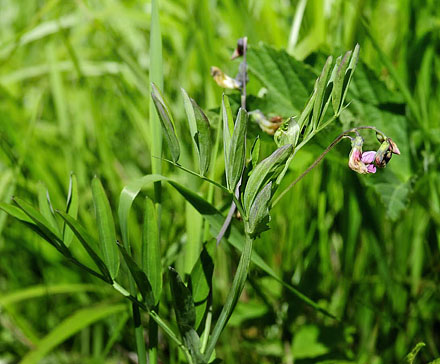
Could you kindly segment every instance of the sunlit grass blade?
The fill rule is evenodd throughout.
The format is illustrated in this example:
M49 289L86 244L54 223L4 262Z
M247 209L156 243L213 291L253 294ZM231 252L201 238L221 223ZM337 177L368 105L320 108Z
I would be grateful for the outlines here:
M117 276L119 268L119 256L116 241L116 235L114 222L109 202L106 195L103 187L100 181L97 177L94 177L92 183L92 191L99 236L99 243L103 258L104 261L110 273L111 278L113 279Z

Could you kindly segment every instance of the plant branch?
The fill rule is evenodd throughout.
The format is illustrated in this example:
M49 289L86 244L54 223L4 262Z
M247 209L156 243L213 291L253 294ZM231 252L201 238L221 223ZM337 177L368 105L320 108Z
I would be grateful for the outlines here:
M380 134L386 135L378 129L372 126L361 126L359 127L353 128L345 131L338 136L324 151L309 167L283 190L273 202L272 207L274 207L287 192L292 188L309 173L312 169L316 167L326 155L328 153L344 138L348 136L349 133L358 132L356 131L361 130L368 129L373 130ZM308 138L301 143L298 148L295 149L295 154L305 143L309 141L314 134L309 138Z

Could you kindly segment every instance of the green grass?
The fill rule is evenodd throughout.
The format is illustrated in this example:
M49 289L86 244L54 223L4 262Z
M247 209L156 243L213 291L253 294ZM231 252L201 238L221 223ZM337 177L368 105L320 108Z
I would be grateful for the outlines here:
M53 207L65 211L71 171L77 178L78 220L95 241L100 241L94 207L98 194L108 222L110 210L116 223L116 238L126 243L122 223L129 229L130 245L140 267L145 246L145 195L157 202L156 214L160 219L160 250L162 271L172 264L186 283L204 241L213 237L223 220L215 214L204 220L173 186L163 182L160 188L149 183L134 202L128 215L117 214L122 189L145 174L160 173L196 191L226 215L231 201L226 192L155 157L171 158L166 142L160 148L149 93L150 81L156 82L169 103L180 145L182 166L199 172L199 158L190 133L181 88L207 113L211 123L212 147L221 146L212 156L208 177L226 185L220 126L222 91L210 77L210 66L217 66L234 77L239 61L228 60L239 36L248 35L250 45L248 94L256 96L263 84L269 91L270 103L263 105L249 97L249 109L257 105L266 113L286 117L300 114L328 55L336 57L360 43L360 60L346 99L351 103L339 119L296 154L281 189L302 173L341 131L357 125L374 125L396 140L402 154L393 157L387 169L374 176L359 176L347 168L349 144L340 143L325 160L292 189L272 210L271 229L254 242L254 249L264 263L253 261L244 292L216 348L216 355L227 363L401 363L418 342L426 342L413 363L428 363L439 357L440 294L438 289L440 249L440 85L439 39L440 13L436 1L353 2L316 0L300 1L159 1L160 33L154 33L157 20L148 1L21 1L3 0L0 31L0 201L9 203L14 195L37 206L46 217L52 216L45 196L48 189ZM70 263L40 237L0 211L0 358L14 362L45 356L44 363L66 363L129 362L129 353L139 352L131 320L131 308L119 293L109 288L90 289L101 282ZM239 260L239 251L224 242L213 250L213 328L227 298ZM281 55L266 67L270 70L281 64L280 74L287 77L285 89L275 77L259 77L258 44L286 51L300 61L294 64L305 78L296 84ZM158 351L149 354L164 363L186 362L178 347L159 329ZM159 314L178 333L169 285L170 277L165 275ZM276 148L272 139L251 122L248 145L258 133L261 138L260 160ZM75 236L70 245L74 258L100 273L99 268ZM297 297L291 285L338 319L332 319ZM111 210L91 183L95 174L100 178ZM121 284L132 292L126 265L120 267ZM236 243L240 245L240 221L233 222ZM63 235L62 219L57 218L51 225ZM146 329L153 321L141 310L141 320ZM294 25L299 27L296 42L288 43ZM304 15L295 17L298 3L305 4ZM117 265L114 256L108 258L115 274ZM365 142L373 146L374 135ZM162 40L162 59L158 54ZM231 97L233 109L237 98Z

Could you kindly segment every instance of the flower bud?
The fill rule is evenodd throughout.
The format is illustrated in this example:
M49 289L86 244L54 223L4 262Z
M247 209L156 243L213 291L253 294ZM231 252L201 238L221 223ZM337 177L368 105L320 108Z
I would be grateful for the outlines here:
M212 67L211 68L211 76L212 74L214 80L219 86L223 88L234 89L240 89L241 86L239 82L235 79L229 76L223 72L220 68L214 66Z
M386 153L389 151L390 145L388 139L384 139L386 140L384 141L376 152L375 161L376 166L380 168L385 168L387 164L391 157Z

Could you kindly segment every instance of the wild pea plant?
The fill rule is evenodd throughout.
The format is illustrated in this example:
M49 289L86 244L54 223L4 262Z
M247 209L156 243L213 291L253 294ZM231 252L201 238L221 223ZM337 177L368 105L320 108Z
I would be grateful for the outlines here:
M150 350L157 350L157 333L153 321L170 341L180 348L187 363L198 364L220 362L215 353L216 345L234 310L246 283L251 261L262 268L305 302L326 314L330 314L275 275L253 251L253 246L260 234L269 229L272 207L300 180L323 159L330 150L343 139L350 139L352 146L348 162L350 168L361 174L375 173L377 168L384 168L394 154L401 154L394 141L373 126L363 126L348 130L339 135L323 152L313 164L283 190L279 191L281 180L290 177L288 170L297 153L319 133L336 120L344 109L347 92L359 55L359 46L333 61L332 57L328 58L301 115L283 121L278 118L269 118L259 110L246 111L246 86L248 79L246 58L247 41L244 37L239 42L233 57L243 57L237 78L231 78L215 67L212 72L215 80L222 87L240 91L240 106L235 116L232 110L229 97L224 94L221 107L225 172L225 183L211 179L207 175L215 156L212 150L212 127L207 115L184 90L183 95L189 128L199 159L198 171L179 165L180 143L171 111L159 87L152 83L152 98L171 157L171 164L219 188L233 202L226 218L212 204L180 183L157 173L145 176L130 183L121 192L117 214L119 222L121 241L118 241L117 226L105 190L97 176L92 180L92 191L99 239L95 242L94 233L86 230L78 220L78 195L75 175L71 176L66 208L54 209L49 199L40 198L38 208L17 197L13 197L14 204L1 204L0 208L32 229L62 254L66 259L112 287L132 303L139 363L146 363L142 320L138 310L146 311L150 319L148 329ZM217 241L226 240L242 253L226 300L218 317L212 317L212 275L214 267L212 252L217 246L210 241L206 242L190 275L183 279L173 267L168 267L168 278L176 320L175 324L168 323L160 312L160 304L165 305L163 287L164 280L159 233L160 222L157 201L146 198L145 207L141 256L135 256L131 250L129 236L129 214L135 199L145 187L160 182L167 182L197 209L216 233ZM273 136L278 149L261 159L259 140L247 140L251 114L262 129ZM74 256L69 248L75 236L97 267L91 268ZM375 132L380 145L377 151L363 151L363 140L359 130L370 130ZM239 212L242 231L231 225L236 208ZM157 362L157 355L150 355L150 362Z

